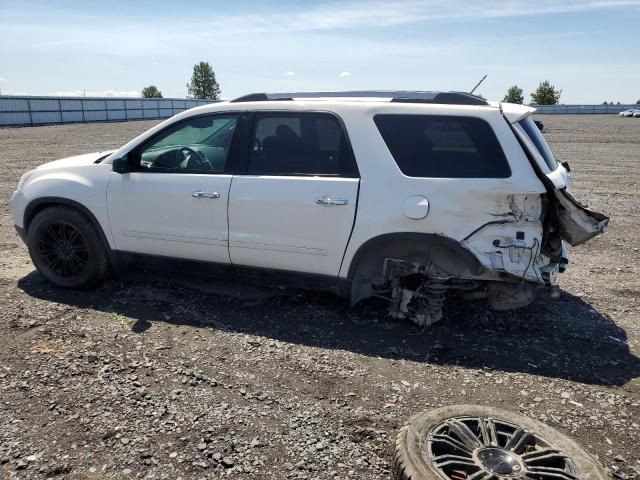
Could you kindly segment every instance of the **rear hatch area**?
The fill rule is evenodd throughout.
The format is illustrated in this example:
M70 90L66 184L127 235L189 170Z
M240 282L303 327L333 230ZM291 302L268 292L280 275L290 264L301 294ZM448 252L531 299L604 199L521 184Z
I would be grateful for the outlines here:
M548 204L548 210L551 215L547 223L548 227L547 236L556 236L573 246L577 246L606 231L609 223L609 217L591 209L577 201L569 192L571 185L571 175L569 166L567 162L559 163L554 156L542 133L532 118L533 108L518 106L522 109L520 114L512 111L505 115L530 159L534 169L545 185L551 200ZM554 258L559 253L560 243L548 238L547 246L556 245Z

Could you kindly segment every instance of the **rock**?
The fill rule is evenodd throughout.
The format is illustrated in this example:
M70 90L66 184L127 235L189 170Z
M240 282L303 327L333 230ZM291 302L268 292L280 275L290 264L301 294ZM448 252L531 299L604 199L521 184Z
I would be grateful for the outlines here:
M15 469L16 471L21 470L28 468L28 463L23 460L18 460L16 464Z
M207 448L207 444L203 442L202 442L198 444L197 447L198 450L203 451Z
M87 354L87 361L90 363L94 363L98 361L98 359L97 355L93 354L89 354L88 356Z
M172 452L169 454L169 458L173 458L172 459L177 457L178 453L176 452Z
M294 469L296 467L292 464L287 462L287 463L284 464L283 467L285 470L290 471Z
M221 461L221 464L226 468L230 468L234 466L234 461L229 457L223 457Z
M216 462L220 462L221 461L223 457L221 453L217 452L212 455L212 459L216 461Z
M626 463L626 459L621 455L618 455L614 457L615 462Z
M72 469L71 465L67 464L62 464L60 465L54 465L50 467L49 468L46 472L47 477L53 477L70 473Z

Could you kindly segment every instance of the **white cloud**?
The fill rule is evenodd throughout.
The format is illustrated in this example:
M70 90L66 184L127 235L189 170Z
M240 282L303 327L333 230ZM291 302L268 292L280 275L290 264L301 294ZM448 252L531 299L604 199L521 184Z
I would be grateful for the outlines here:
M344 71L337 75L341 78L346 78L351 76L351 73L346 71Z
M137 91L120 91L109 89L110 90L96 91L89 91L83 92L83 90L60 91L50 92L46 94L52 96L73 97L80 97L84 96L89 97L130 97L134 98L137 97L141 97L141 92Z
M5 81L5 78L1 76L0 77L0 81Z
M88 15L58 18L57 22L44 25L26 12L4 25L3 42L0 42L0 52L12 53L19 48L24 51L24 39L29 39L28 47L39 52L45 51L76 52L80 49L93 52L131 56L156 54L160 47L165 54L181 54L185 48L193 48L193 44L204 43L211 38L253 33L272 33L344 30L372 27L379 28L413 24L435 20L455 21L460 20L481 21L488 18L517 17L592 10L603 10L626 7L640 7L640 0L508 0L470 0L461 8L459 2L447 2L443 0L405 0L390 2L386 0L351 0L320 5L288 8L286 14L261 11L256 13L235 15L221 14L210 17L195 18L187 15L170 21L151 19L142 24L133 20L115 22L108 16L100 17ZM172 28L178 19L185 26L184 30Z
M292 77L296 75L296 72L292 71L288 71L284 73L284 76L288 77Z

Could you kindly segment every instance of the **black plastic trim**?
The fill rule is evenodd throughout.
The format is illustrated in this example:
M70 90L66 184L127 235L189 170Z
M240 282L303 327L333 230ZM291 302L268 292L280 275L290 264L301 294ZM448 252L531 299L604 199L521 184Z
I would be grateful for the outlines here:
M411 98L395 97L390 101L397 103L410 103L433 104L463 105L474 106L490 106L487 100L481 97L465 92L440 92L432 99L423 99Z
M441 92L435 93L434 97L430 99L424 98L414 98L409 96L405 97L392 97L391 101L399 103L415 103L438 104L463 105L478 106L490 106L489 102L482 97L465 92L458 92L452 91L450 92ZM258 102L259 101L292 101L294 98L269 98L268 93L252 93L233 99L228 103ZM331 97L332 98L345 98L339 96ZM318 96L322 96L322 92L318 92ZM308 95L302 98L310 98Z
M269 99L265 93L251 93L253 94L248 94L234 99L229 102L231 103L253 102L255 101L268 101Z
M211 276L213 274L224 274L241 278L256 280L263 284L275 286L286 286L300 289L325 291L343 296L350 294L350 283L348 279L342 279L335 276L297 272L285 270L261 268L206 261L185 259L122 251L116 251L115 253L122 264L132 264L141 265L156 270L182 273L187 272L191 275Z
M352 258L348 272L348 278L353 279L357 269L362 261L372 252L380 254L376 244L395 242L399 244L405 244L411 241L424 242L425 246L429 243L436 242L455 253L455 257L466 265L473 275L479 275L483 269L482 264L472 252L465 248L456 240L442 235L427 233L405 232L396 232L377 236L369 239L360 246Z

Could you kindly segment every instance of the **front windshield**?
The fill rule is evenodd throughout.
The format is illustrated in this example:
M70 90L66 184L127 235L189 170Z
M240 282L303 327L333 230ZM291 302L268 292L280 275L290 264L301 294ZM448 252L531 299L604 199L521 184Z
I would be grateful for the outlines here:
M531 117L532 116L527 116L526 118L518 122L518 123L523 129L540 154L551 171L553 171L557 168L558 163L553 154L542 133Z

